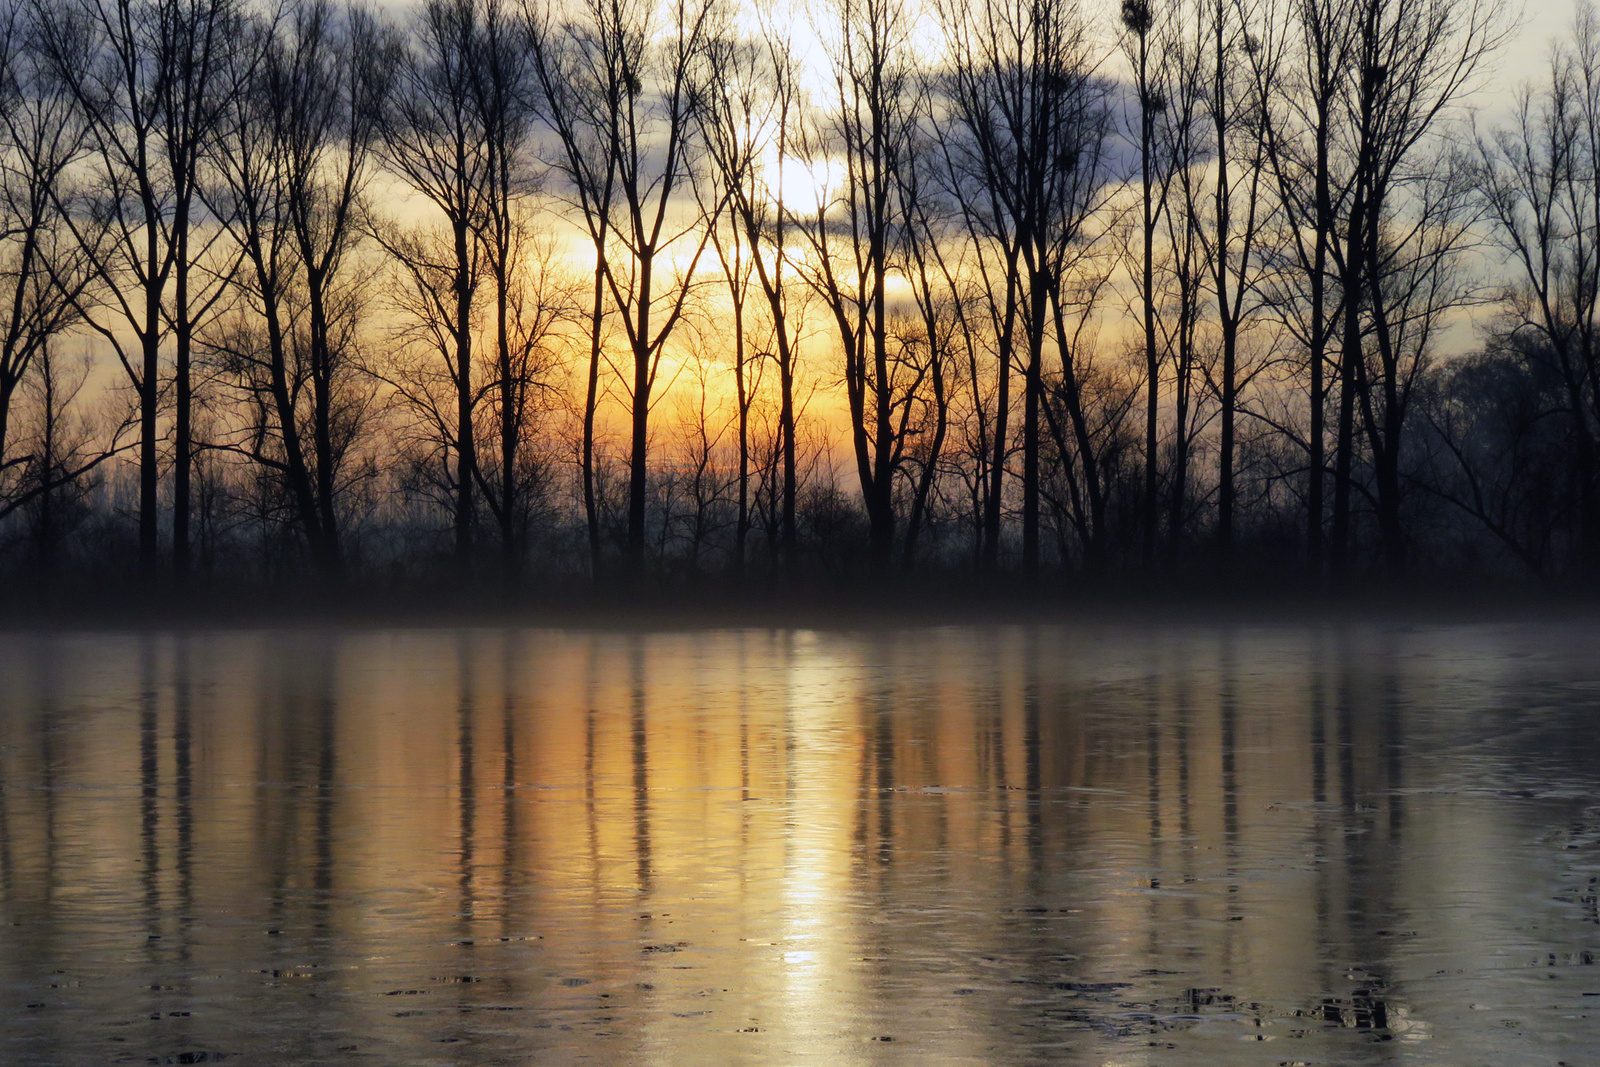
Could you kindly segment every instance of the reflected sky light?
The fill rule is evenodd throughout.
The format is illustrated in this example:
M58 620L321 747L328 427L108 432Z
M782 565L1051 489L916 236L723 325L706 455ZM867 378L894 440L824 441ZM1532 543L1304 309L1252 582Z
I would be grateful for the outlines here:
M1600 940L1591 879L1600 877L1600 765L1592 732L1596 635L1545 628L1126 631L1087 627L858 633L749 630L669 634L500 631L14 637L0 645L0 978L16 1008L0 1021L0 1059L82 1064L210 1054L281 1063L336 1062L347 1046L383 1062L523 1060L558 1063L1073 1063L1195 1064L1536 1062L1547 1049L1575 1064L1600 1055L1586 1012Z

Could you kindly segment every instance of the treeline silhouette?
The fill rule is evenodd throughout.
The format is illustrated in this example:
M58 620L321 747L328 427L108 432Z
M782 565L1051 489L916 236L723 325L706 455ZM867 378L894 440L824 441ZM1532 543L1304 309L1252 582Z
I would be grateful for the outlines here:
M1497 126L1472 111L1510 72L1496 65L1515 23L1499 0L1128 0L1115 12L1091 12L1068 0L827 0L796 15L730 0L426 0L391 15L336 0L1 0L0 527L15 580L103 582L138 575L147 588L216 579L580 581L928 572L1002 576L1391 575L1405 569L1560 577L1600 565L1600 23L1589 6Z

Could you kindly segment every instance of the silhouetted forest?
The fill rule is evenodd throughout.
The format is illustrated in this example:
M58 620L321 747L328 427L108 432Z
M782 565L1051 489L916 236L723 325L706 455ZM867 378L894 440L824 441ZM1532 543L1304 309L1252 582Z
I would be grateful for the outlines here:
M1503 69L1516 19L1499 0L1128 0L1108 11L1065 0L825 0L798 8L724 0L428 0L391 11L331 0L0 0L0 555L10 583L380 582L745 582L876 573L1070 578L1163 575L1385 577L1402 571L1566 578L1600 567L1600 20L1586 3L1542 70Z

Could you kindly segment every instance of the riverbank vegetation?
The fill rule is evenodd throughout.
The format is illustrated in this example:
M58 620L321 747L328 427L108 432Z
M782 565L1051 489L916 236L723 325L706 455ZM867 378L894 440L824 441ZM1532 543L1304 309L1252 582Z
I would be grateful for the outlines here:
M390 12L329 0L2 0L0 30L0 566L13 590L96 589L540 590L849 587L870 578L971 589L1391 582L1400 574L1582 583L1600 566L1600 24L1586 5L1542 72L1502 69L1514 21L1494 0L1125 0L1111 19L1066 0L833 0L797 11L718 0L425 0ZM1492 82L1502 94L1493 120L1477 113ZM1505 107L1512 73L1533 78Z

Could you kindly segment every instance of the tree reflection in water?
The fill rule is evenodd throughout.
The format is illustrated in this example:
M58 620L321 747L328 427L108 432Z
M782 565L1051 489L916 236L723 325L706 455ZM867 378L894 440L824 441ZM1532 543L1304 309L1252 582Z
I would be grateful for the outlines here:
M1124 629L1081 627L868 632L576 633L520 630L15 637L0 647L0 975L9 993L0 1053L8 1062L326 1062L357 1053L383 1062L537 1060L547 1062L1383 1063L1584 1061L1600 1054L1587 1014L1600 985L1594 887L1600 875L1593 667L1600 633L1531 625L1501 628Z

